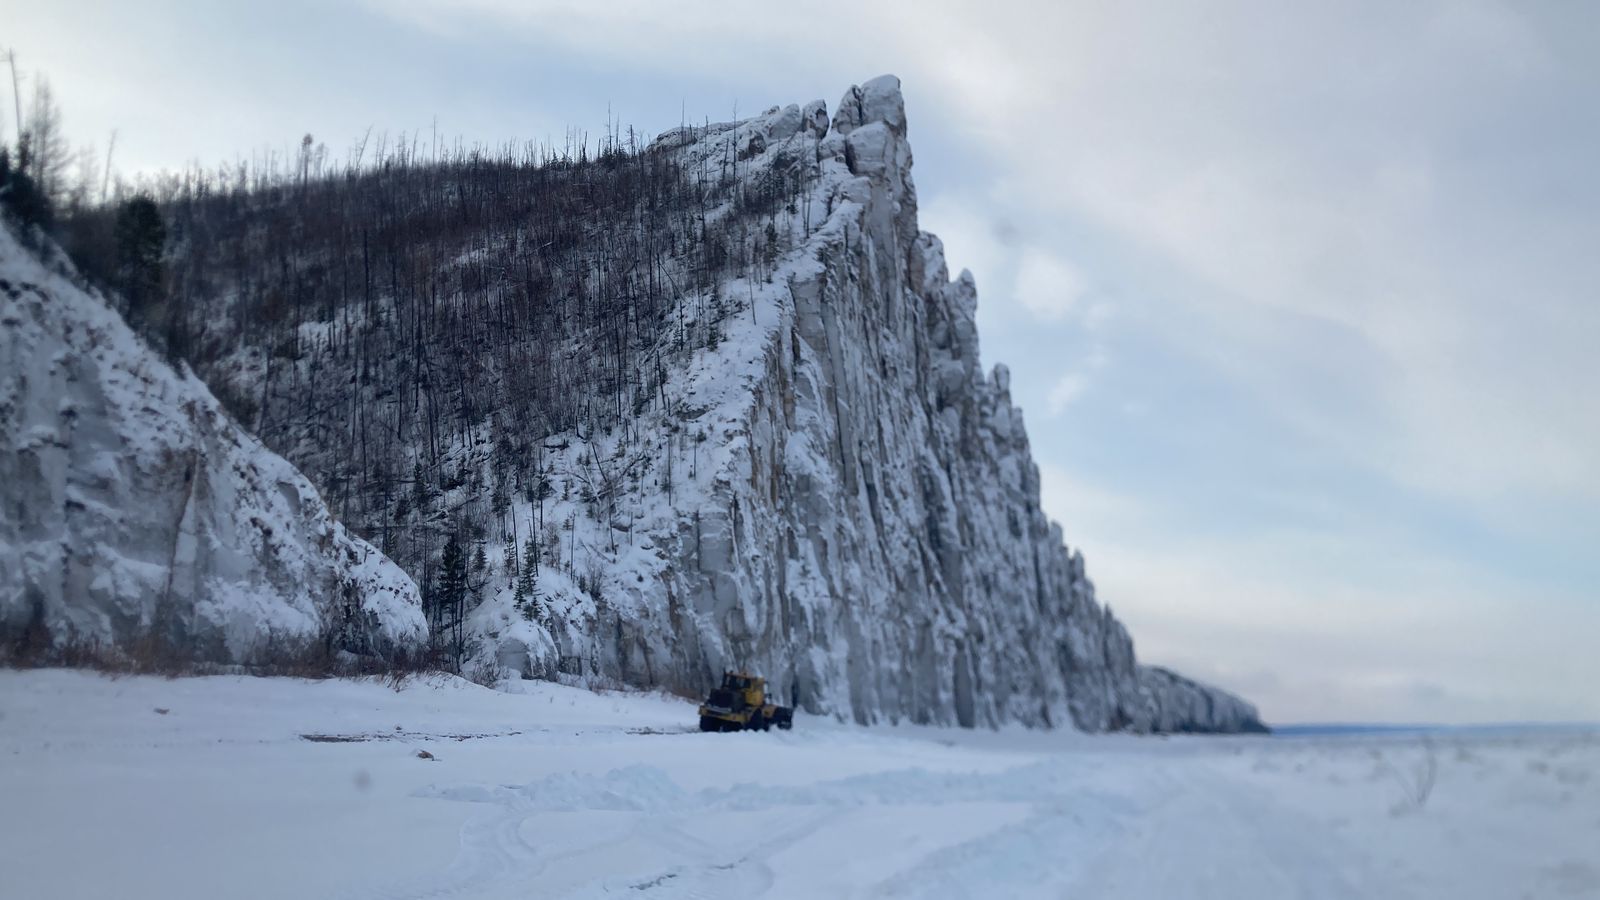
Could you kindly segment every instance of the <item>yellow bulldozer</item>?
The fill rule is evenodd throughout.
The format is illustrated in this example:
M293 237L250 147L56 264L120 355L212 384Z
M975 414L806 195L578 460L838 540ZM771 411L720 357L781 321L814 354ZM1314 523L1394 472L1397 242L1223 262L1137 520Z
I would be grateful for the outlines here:
M728 671L724 675L721 686L711 691L709 697L699 708L699 726L701 731L767 730L774 726L786 730L791 728L793 723L793 710L767 701L765 678L744 673Z

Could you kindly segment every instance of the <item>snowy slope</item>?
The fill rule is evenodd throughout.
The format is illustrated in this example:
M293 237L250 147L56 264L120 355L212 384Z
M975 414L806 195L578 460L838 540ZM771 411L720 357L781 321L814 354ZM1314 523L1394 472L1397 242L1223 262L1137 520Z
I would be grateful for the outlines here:
M657 139L657 150L677 153L686 173L734 171L742 184L811 183L803 204L779 215L775 231L795 241L769 277L729 281L720 290L738 309L721 324L726 337L668 376L631 435L563 434L545 443L556 494L539 512L593 583L582 587L560 570L541 577L548 622L525 622L511 609L511 577L500 579L472 620L483 658L532 675L697 691L729 665L766 673L782 696L811 711L837 713L861 722L1070 725L1092 730L1239 730L1259 727L1254 707L1230 694L1137 664L1130 635L1096 600L1082 560L1040 509L1038 473L1004 367L979 369L975 279L965 271L951 281L939 239L919 230L903 101L898 80L889 75L848 91L831 121L820 101L735 123L675 129ZM513 519L533 521L532 504L520 504ZM692 320L698 310L686 295L683 314Z
M102 298L75 285L58 259L48 266L0 227L0 639L16 640L26 629L44 627L52 639L119 644L149 637L190 657L219 661L246 661L272 641L299 641L327 637L351 651L384 653L421 642L425 632L415 585L399 568L331 518L318 493L299 472L231 422L201 381L175 371L140 341Z
M411 683L398 693L378 683L225 677L112 679L68 671L0 672L0 896L34 898L337 898L371 900L436 897L847 898L1225 898L1229 900L1593 898L1599 896L1600 732L1580 730L1438 736L1430 747L1414 737L1317 738L1091 736L1061 731L857 728L804 716L791 733L704 735L692 731L693 707L659 695L597 694L536 681L514 696L448 678ZM1409 784L1432 756L1437 780L1425 804L1408 802Z

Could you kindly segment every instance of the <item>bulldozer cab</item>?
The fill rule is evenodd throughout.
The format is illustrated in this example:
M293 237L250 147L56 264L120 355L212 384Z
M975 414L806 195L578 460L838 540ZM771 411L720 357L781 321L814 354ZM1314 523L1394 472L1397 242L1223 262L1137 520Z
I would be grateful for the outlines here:
M722 689L738 696L743 705L752 707L761 706L765 701L764 678L730 671L725 672Z

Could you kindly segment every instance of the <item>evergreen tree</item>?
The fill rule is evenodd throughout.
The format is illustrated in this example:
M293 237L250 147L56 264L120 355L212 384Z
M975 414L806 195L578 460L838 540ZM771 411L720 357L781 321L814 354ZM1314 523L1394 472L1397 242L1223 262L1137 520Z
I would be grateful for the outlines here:
M532 620L542 617L540 599L538 595L538 553L534 540L530 536L524 549L524 565L516 589L519 599L518 604L525 619Z
M476 541L469 568L467 589L468 593L468 607L474 609L481 604L483 591L489 579L488 563L484 541L480 539Z
M52 225L53 215L47 198L37 187L28 170L27 136L25 134L19 143L18 160L14 163L8 148L0 147L0 203L25 225L38 225L47 229Z
M451 641L450 647L458 663L462 648L462 629L465 599L468 587L467 557L456 535L452 534L446 544L441 557L438 576L433 594L431 622L436 635L449 637Z
M520 569L518 562L517 548L513 537L508 534L503 545L503 566L502 571L506 574L508 587L515 587Z
M439 571L437 593L440 599L439 607L443 612L442 618L448 620L450 611L456 607L464 596L467 582L466 557L456 536L452 534L445 546L441 558Z
M420 519L425 517L430 496L430 491L424 473L421 460L414 461L413 474L413 504Z
M139 194L119 206L114 227L114 237L117 259L117 286L128 304L128 317L137 327L149 328L161 324L164 295L164 255L167 233L162 215L155 201L147 194Z
M496 518L500 519L503 525L504 517L509 507L509 497L503 479L496 475L491 495L491 509Z

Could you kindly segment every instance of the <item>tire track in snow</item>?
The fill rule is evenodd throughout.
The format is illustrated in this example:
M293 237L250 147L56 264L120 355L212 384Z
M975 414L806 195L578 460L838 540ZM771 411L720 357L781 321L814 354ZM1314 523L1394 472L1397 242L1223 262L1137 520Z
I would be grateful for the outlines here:
M1226 778L1204 767L1189 766L1182 781L1168 776L1172 789L1168 797L1136 820L1123 839L1110 843L1072 887L1083 896L1119 900L1254 896L1293 900L1336 900L1373 896L1394 897L1392 884L1376 891L1365 860L1330 829L1311 822L1278 799L1244 782Z
M571 896L626 889L645 891L650 897L759 896L773 888L774 878L768 859L861 810L912 804L950 806L973 803L1022 802L1048 810L999 835L967 842L951 860L976 860L985 855L1017 857L1020 848L1033 847L1048 860L1048 847L1087 821L1082 809L1061 808L1069 794L1096 819L1106 819L1117 800L1103 795L1097 805L1080 795L1082 775L1059 765L1033 762L996 772L932 772L914 767L787 786L744 784L690 793L657 768L634 766L597 775L554 775L523 786L426 788L419 796L480 803L490 807L463 824L459 854L449 868L427 884L402 886L365 895L386 900L443 900L460 896L487 897L506 892L525 896L529 885L538 885L539 896ZM535 816L578 812L613 813L634 819L624 831L595 841L571 843L559 852L531 845L521 834L523 823ZM680 827L694 817L750 814L776 809L795 809L797 821L751 843L738 834L716 844L691 835ZM957 872L949 859L936 867L919 857L884 881L888 885L926 882L907 876L928 871ZM646 849L654 847L660 858L684 862L649 868ZM590 874L606 859L611 875L599 879ZM627 871L627 861L646 864L644 871ZM1012 861L1011 871L1028 870Z
M844 813L836 808L826 808L810 814L792 827L781 829L729 860L727 850L700 839L678 834L709 850L708 855L692 866L678 866L652 878L632 882L627 887L649 891L646 895L653 900L692 900L696 898L725 897L753 898L763 896L775 886L775 876L768 862L772 855L817 832Z
M491 889L514 881L522 883L522 876L535 865L538 851L523 841L520 832L526 813L517 809L515 802L509 800L472 815L461 826L457 856L444 872L419 884L396 885L347 895L353 900L447 900L458 897L495 897Z
M952 810L935 818L961 817L964 805L1026 802L1028 816L954 844L940 843L919 856L896 860L848 893L852 896L966 898L1064 894L1111 898L1254 896L1315 900L1369 895L1365 861L1325 828L1311 824L1271 795L1205 767L1152 765L1140 771L1137 782L1095 787L1093 773L1059 760L1044 760L989 773L932 772L909 768L783 787L747 784L695 792L684 790L658 768L635 766L598 775L557 775L521 786L433 788L420 795L474 801L489 807L463 824L459 856L436 880L367 895L385 900L447 900L454 897L581 897L620 893L652 898L759 897L778 887L771 859L830 829L859 830L854 813L914 804ZM547 847L523 837L524 822L566 814L578 815ZM745 816L783 810L787 818L752 841ZM689 823L717 838L689 833Z
M1060 889L1076 882L1095 855L1128 832L1127 820L1136 815L1136 808L1124 798L1087 788L1040 795L1027 818L950 847L940 848L901 872L879 880L863 893L872 897L949 898L953 900L982 900L1002 896L1060 896Z

